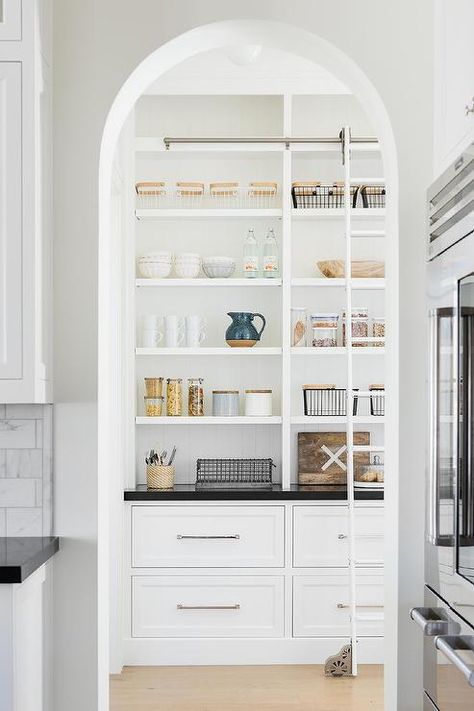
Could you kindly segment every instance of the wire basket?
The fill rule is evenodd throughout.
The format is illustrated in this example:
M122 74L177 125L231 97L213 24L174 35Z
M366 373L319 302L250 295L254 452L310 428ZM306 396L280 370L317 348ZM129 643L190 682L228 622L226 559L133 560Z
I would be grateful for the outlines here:
M304 408L304 416L346 416L347 412L347 397L345 388L325 387L309 385L303 386ZM358 397L353 397L353 416L357 416L358 404ZM354 392L358 391L354 387Z
M246 186L240 186L236 183L211 183L208 191L202 183L182 183L175 186L167 186L163 183L137 183L136 187L137 197L136 207L140 210L155 209L223 209L232 208L255 209L269 209L281 207L281 203L276 182L252 183Z
M344 185L337 183L330 185L322 185L318 182L295 182L292 186L292 199L294 208L310 209L319 208L343 208L345 203ZM356 207L358 193L359 187L354 185L350 187L351 195L351 201L352 207Z
M384 185L374 185L372 186L362 186L360 190L362 202L364 208L385 208L386 202L386 190Z
M275 466L273 460L269 459L198 459L196 473L196 489L221 489L256 488L263 489L272 488L272 471Z
M376 387L372 386L369 388L371 393L370 398L370 412L371 416L385 416L385 389L381 387Z

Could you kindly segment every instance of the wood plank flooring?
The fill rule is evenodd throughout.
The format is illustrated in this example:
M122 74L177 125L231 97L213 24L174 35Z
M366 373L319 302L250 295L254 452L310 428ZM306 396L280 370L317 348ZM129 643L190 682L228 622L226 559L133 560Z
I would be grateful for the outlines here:
M383 711L383 666L361 665L358 678L324 678L322 666L304 665L291 666L155 667L126 667L122 674L111 677L111 696L110 711L328 711Z

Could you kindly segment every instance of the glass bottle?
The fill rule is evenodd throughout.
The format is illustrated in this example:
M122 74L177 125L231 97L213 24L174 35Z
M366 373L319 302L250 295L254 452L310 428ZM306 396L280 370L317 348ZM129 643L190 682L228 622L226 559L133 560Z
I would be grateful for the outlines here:
M265 238L263 250L263 276L273 278L278 276L279 270L279 259L278 246L274 231L274 230L270 227Z
M254 229L250 228L244 243L243 256L243 272L245 277L254 278L259 276L259 253L258 244L254 233Z

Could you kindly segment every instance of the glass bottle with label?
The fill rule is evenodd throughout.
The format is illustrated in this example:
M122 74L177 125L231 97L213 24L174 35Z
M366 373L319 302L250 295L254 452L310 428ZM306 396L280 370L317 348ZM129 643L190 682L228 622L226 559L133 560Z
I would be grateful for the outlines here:
M270 227L265 238L263 250L263 275L266 277L274 278L278 276L279 272L279 263L278 246L274 231L271 227Z
M245 277L254 278L258 277L260 272L259 259L259 250L258 245L253 228L250 228L244 243L243 258L243 272Z

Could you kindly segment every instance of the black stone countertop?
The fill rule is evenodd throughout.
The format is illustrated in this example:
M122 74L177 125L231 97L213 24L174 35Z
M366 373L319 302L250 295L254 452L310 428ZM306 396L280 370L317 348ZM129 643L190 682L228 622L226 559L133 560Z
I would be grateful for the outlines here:
M59 550L59 537L0 537L0 583L6 584L21 583L41 566Z
M146 485L139 485L133 489L124 490L124 501L187 501L194 500L198 501L275 500L338 500L343 501L347 500L347 490L345 486L325 486L321 485L305 486L293 485L290 490L282 490L281 486L275 485L270 489L218 489L196 490L194 483L186 485L175 485L174 489L160 490L148 490ZM365 489L355 490L355 497L356 501L375 500L383 500L384 496L383 489Z

